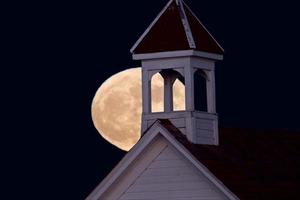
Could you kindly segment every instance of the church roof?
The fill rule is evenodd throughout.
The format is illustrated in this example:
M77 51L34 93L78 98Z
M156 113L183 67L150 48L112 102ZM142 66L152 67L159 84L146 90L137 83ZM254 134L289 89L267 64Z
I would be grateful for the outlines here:
M190 143L180 130L175 127L168 119L159 119L152 124L145 132L141 139L125 156L119 163L86 199L91 200L99 199L109 194L115 197L110 199L115 199L124 193L127 189L147 168L152 159L159 155L169 145L190 162L217 190L230 199L234 200L238 199L245 200L261 200L270 199L275 200L298 199L299 195L300 181L300 131L276 130L234 129L230 128L220 129L220 145L216 146L212 145L197 145Z
M274 200L285 199L295 199L299 198L300 178L300 131L276 130L237 129L229 128L220 129L220 146L206 145L197 145L190 143L182 133L168 120L160 120L160 123L174 135L177 140L182 144L225 185L242 200L251 200L270 199Z
M85 200L108 199L139 199L148 199L150 192L152 198L167 199L173 199L173 197L181 197L180 199L203 197L208 198L210 197L234 200L239 199L200 162L177 140L176 134L181 134L180 131L176 132L172 124L164 120L156 120L145 132L143 136L139 141L123 158L105 178L93 191ZM188 178L184 175L191 175L200 176L203 182L199 185L195 185L195 179L189 180L192 182L181 181L177 181L176 184L167 182L160 185L162 188L156 186L161 183L161 179L152 180L154 173L156 178L161 176L175 178ZM134 191L128 189L139 180L141 176L146 174L150 175L152 185L147 181L138 186L140 189ZM184 190L178 190L179 185L184 183ZM184 161L184 165L178 165L178 162ZM200 189L195 191L195 186ZM174 155L177 159L174 162ZM157 157L159 160L154 161ZM174 168L172 163L176 165ZM184 169L188 171L183 172ZM184 166L188 166L186 169ZM153 168L156 168L153 172Z
M204 52L219 54L223 55L223 49L212 36L184 2L180 0L171 0L154 21L132 48L131 52L135 54L144 54L148 53L161 52L181 50L191 50L191 49Z

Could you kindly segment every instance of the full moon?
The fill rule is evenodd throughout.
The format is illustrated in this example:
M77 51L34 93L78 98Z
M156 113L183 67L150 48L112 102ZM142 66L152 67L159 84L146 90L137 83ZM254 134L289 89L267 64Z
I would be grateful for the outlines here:
M92 104L92 119L96 128L102 137L112 144L123 150L128 151L135 145L140 138L142 105L141 88L141 68L132 68L113 75L102 84L95 94ZM156 73L152 78L151 92L152 94L152 112L163 112L163 79L159 73ZM184 85L178 80L176 80L173 86L173 100L174 110L185 110Z

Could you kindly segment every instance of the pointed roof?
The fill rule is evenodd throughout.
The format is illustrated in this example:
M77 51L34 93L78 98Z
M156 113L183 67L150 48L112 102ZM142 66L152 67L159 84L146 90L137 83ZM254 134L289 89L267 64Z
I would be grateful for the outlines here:
M131 52L135 54L142 54L158 52L162 52L184 50L194 50L222 55L225 52L222 48L203 25L199 20L192 12L190 8L181 0L170 0L169 2L152 23L132 48Z

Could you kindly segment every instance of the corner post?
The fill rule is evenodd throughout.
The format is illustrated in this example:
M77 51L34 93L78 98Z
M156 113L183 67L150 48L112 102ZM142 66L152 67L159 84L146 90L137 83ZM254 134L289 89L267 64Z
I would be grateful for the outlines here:
M150 114L152 109L151 108L151 77L149 77L149 71L146 70L142 68L142 100L143 110L143 114Z
M213 70L209 71L208 71L207 88L207 103L208 109L207 107L208 113L216 113L216 105L215 88L215 71Z
M173 87L174 79L172 75L168 75L163 76L164 80L164 112L172 112L173 110Z
M194 73L191 66L185 66L184 70L185 78L185 92L186 106L186 110L189 111L194 111L194 76L193 72Z

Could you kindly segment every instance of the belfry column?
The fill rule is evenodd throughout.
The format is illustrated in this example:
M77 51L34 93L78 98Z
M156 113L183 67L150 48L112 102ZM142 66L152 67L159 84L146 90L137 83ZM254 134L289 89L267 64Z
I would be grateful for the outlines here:
M142 69L142 100L143 114L150 114L152 109L151 108L151 80L149 76L149 71Z
M195 107L194 104L194 71L192 67L188 65L184 67L185 81L185 91L186 107L186 111L191 111L193 112ZM195 123L193 118L192 115L187 115L186 118L185 123L186 121L186 135L190 142L191 141L195 141L195 136L194 132L195 132L194 127Z
M171 76L167 74L168 75L163 76L164 80L164 112L169 112L173 111L173 88L174 78Z
M216 113L216 105L215 88L215 73L213 69L212 71L208 71L207 74L208 78L207 79L207 109L208 113Z
M194 76L192 68L189 66L185 66L184 70L185 78L185 92L186 106L186 110L189 111L194 111Z

